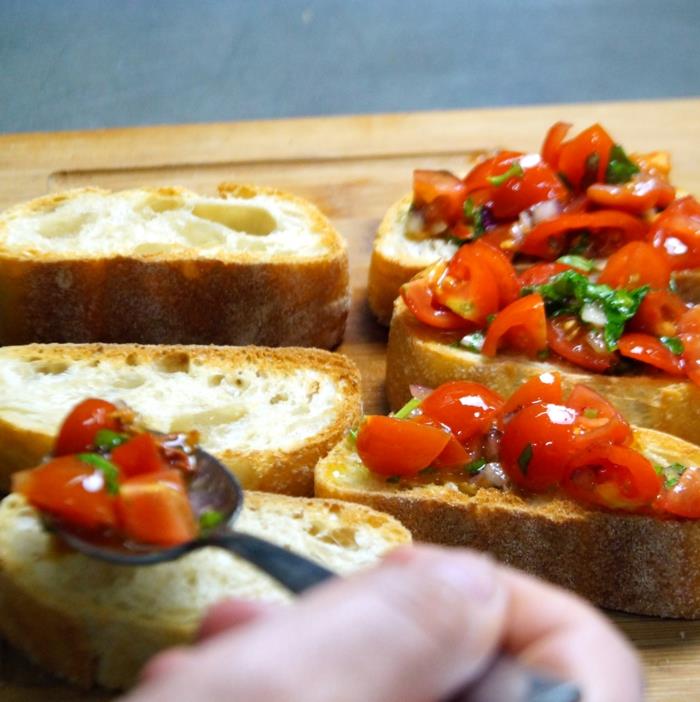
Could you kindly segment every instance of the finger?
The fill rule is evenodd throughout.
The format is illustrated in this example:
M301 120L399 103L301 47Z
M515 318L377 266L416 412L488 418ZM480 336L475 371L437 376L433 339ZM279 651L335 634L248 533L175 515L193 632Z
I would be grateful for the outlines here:
M201 623L196 640L201 641L218 635L228 630L242 626L277 609L275 605L267 603L235 599L231 599L220 602L209 609Z
M140 681L146 681L153 680L162 677L168 677L176 672L190 660L187 647L173 647L155 656L145 665L140 674Z

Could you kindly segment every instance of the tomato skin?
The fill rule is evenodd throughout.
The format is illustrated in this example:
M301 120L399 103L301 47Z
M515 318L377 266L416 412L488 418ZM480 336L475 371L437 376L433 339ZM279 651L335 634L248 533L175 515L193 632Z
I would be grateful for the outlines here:
M700 333L692 334L681 334L680 337L684 345L683 358L685 365L686 374L695 384L700 385Z
M427 416L450 429L463 444L473 437L487 432L493 422L497 417L503 402L501 397L481 384L468 381L453 381L442 385L425 398L421 404L421 410Z
M95 398L88 398L75 406L64 420L59 432L54 448L54 456L60 456L88 451L92 446L97 432L102 429L116 431L120 430L120 423L114 415L118 412L118 408L113 404L104 400Z
M466 189L467 195L471 195L476 204L481 204L488 200L491 190L493 186L489 179L490 177L503 175L512 166L513 162L517 160L524 155L522 152L512 151L501 151L496 154L476 164L463 180ZM479 202L473 196L476 191L483 191L482 196L478 198Z
M577 317L573 316L562 315L548 320L547 325L547 335L549 346L558 355L576 365L597 372L603 372L611 368L617 359L613 352L595 350L587 341L587 333Z
M119 467L121 474L127 478L146 473L162 472L170 468L163 459L157 442L151 433L146 432L135 436L114 449L111 454L111 460Z
M671 266L667 256L660 250L643 241L634 241L625 245L610 256L598 280L599 283L608 285L613 288L619 288L632 289L647 284L656 289L663 289L668 287L671 277Z
M683 358L674 354L658 339L647 334L633 333L623 334L618 343L618 348L621 355L652 366L670 375L677 376L685 375Z
M359 430L356 445L358 453L366 466L375 473L387 476L410 476L431 465L447 445L450 439L450 433L433 426L413 421L373 415L365 418Z
M455 225L462 220L464 203L466 198L466 188L461 180L448 171L415 170L413 176L413 190L414 196L413 203L416 208L424 211L427 223L432 223L442 220L446 226L450 227Z
M652 222L648 232L647 239L652 245L665 251L669 258L673 270L677 270L700 267L700 203L692 197L688 196L674 201Z
M521 286L514 268L507 256L496 246L479 239L471 245L471 250L478 260L490 270L498 288L498 310L512 303L520 296Z
M426 277L417 277L402 286L400 292L402 298L409 309L419 321L432 327L444 330L453 330L464 329L470 326L469 322L438 303L433 292L430 280Z
M521 298L512 303L498 313L488 329L482 349L483 354L490 357L495 356L498 348L504 341L511 347L532 357L547 347L547 325L544 302L540 294L532 294Z
M658 337L665 336L675 336L678 332L678 325L679 321L686 311L687 307L680 297L666 290L651 290L643 299L635 315L629 323L629 329Z
M548 131L541 150L541 155L544 161L550 165L555 171L558 167L560 154L562 145L567 134L573 125L569 123L559 121L555 123Z
M113 499L107 492L101 474L91 466L81 461L74 455L59 456L48 463L32 469L15 473L12 478L12 490L22 493L33 506L71 525L90 530L114 527L117 523Z
M586 195L590 201L601 207L620 209L633 213L642 213L655 207L666 208L675 197L675 189L664 180L656 177L641 174L628 183L617 185L597 183L593 184L587 188Z
M562 144L559 151L557 170L565 175L568 181L575 189L579 188L586 173L586 161L595 153L598 158L598 166L594 181L604 182L611 150L614 144L612 139L600 124L594 124L572 139Z
M662 479L656 472L651 462L638 452L626 446L610 445L596 445L574 456L569 462L562 486L567 493L577 501L609 508L635 510L652 504L662 488Z
M520 274L519 281L522 287L538 286L547 283L553 277L558 274L567 270L573 270L572 266L557 262L535 264Z
M192 509L188 498L182 473L176 469L139 475L123 482L115 504L120 529L126 537L138 542L168 546L175 546L193 540L198 534Z
M683 473L675 487L668 489L663 489L655 506L657 510L672 514L676 516L694 519L700 518L700 466L689 466Z
M632 439L632 430L628 423L611 403L589 387L581 384L576 384L565 404L578 413L574 426L574 441L578 451L596 444L629 444ZM596 416L588 416L592 412Z
M506 401L501 410L501 414L506 417L513 412L517 411L528 405L538 403L561 404L563 397L561 374L556 372L546 372L530 378L517 389Z
M526 406L518 412L505 426L501 442L501 462L505 471L518 486L534 492L545 491L557 485L563 477L567 463L574 449L573 430L576 412L562 405L546 403L538 403ZM530 459L526 460L529 451Z

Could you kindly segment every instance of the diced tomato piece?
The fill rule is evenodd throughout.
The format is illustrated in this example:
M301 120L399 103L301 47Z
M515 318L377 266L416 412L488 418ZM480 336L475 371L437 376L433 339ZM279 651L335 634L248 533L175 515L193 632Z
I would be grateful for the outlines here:
M190 541L196 537L197 529L193 512L188 498L182 473L177 470L168 470L140 475L123 482L115 504L120 528L126 537L137 542L167 546L174 546Z
M420 209L430 206L430 219L434 221L441 219L448 226L452 226L463 220L463 210L467 191L463 182L449 171L415 170L413 177L413 190L414 196L413 203L416 208Z
M491 425L496 419L503 402L501 397L481 384L467 381L454 381L443 384L424 399L421 405L422 412L429 417L447 427L464 443L473 437L487 432Z
M612 367L616 359L615 354L604 348L602 342L594 345L590 336L591 332L587 331L578 318L574 316L563 315L547 321L547 336L549 345L552 350L563 358L578 366L597 372L604 372Z
M525 406L506 424L501 441L501 464L514 483L522 487L535 492L545 491L559 483L563 477L566 465L574 450L573 431L576 414L574 410L559 404L539 403Z
M450 433L434 426L413 421L381 416L368 416L361 425L356 442L357 450L364 464L372 471L381 475L392 476L410 476L431 465L447 445L450 439Z
M673 270L677 270L700 267L700 203L694 198L689 196L674 201L653 221L649 229L647 240L655 247L663 249L669 257Z
M593 158L597 159L597 168L593 176L594 181L604 182L610 155L614 142L602 126L598 124L594 124L572 139L562 144L559 151L557 170L563 174L571 185L576 189L587 184L582 182L587 173L587 168Z
M101 399L91 398L84 400L74 407L65 419L60 429L54 448L54 455L59 456L87 451L92 448L96 433L103 428L118 432L120 428L120 423L116 416L118 409L114 404Z
M131 477L145 473L163 472L169 468L168 464L163 460L158 442L151 433L146 432L133 437L113 450L111 454L112 461L118 465L122 474L126 477Z
M498 308L503 308L516 300L520 295L521 286L516 272L508 257L497 247L480 239L471 245L471 251L482 264L490 270L498 288Z
M540 294L532 294L521 298L509 305L498 313L488 329L482 349L483 354L490 357L495 356L498 348L504 343L514 349L521 351L527 355L533 356L547 347L547 326L544 302Z
M516 390L504 404L501 411L503 416L507 417L511 413L531 404L539 403L562 404L563 394L560 372L546 372L539 375L531 377Z
M471 195L473 200L475 191L485 191L485 197L478 199L486 201L492 190L493 186L489 179L495 177L502 176L510 169L514 162L524 155L522 152L512 151L500 151L495 155L477 163L465 177L463 181L468 195ZM474 200L477 205L483 203Z
M459 441L454 434L450 432L449 428L425 414L421 414L409 418L409 420L422 424L438 428L449 433L450 438L446 446L432 463L432 467L439 469L453 469L457 467L465 465L470 462L471 456Z
M619 210L599 210L594 212L586 212L575 214L563 214L553 219L547 220L538 224L529 231L520 247L519 252L547 259L554 259L565 253L567 246L567 235L575 231L586 230L593 232L599 237L605 232L607 237L615 240L620 245L629 241L644 239L647 231L647 224L642 220Z
M678 322L686 311L687 307L681 298L667 290L651 290L643 299L635 315L629 323L629 329L658 337L665 336L675 336L678 332Z
M585 385L577 384L573 389L565 405L577 411L577 416L574 428L574 440L578 450L597 444L609 443L616 444L628 444L632 438L632 431L630 426L614 406L599 394Z
M683 357L687 374L690 379L700 386L700 305L696 305L685 313L680 319L678 325L680 338L684 346Z
M553 277L558 274L567 270L571 270L572 266L556 262L542 263L533 265L520 274L519 281L522 287L538 286L547 283Z
M627 333L622 336L618 343L619 352L623 356L645 363L674 376L681 376L685 374L683 359L681 355L676 355L670 350L657 338L646 334L636 333Z
M76 527L92 530L112 527L116 526L116 520L113 497L107 492L103 475L93 467L81 461L74 455L59 456L48 463L35 468L13 474L12 490L22 493L32 505L58 519Z
M400 292L403 299L409 309L419 321L432 327L444 330L453 330L464 329L470 326L469 322L443 306L437 301L433 292L431 282L427 276L415 278L402 286ZM441 264L443 272L445 264Z
M541 154L543 159L552 169L557 170L559 166L559 158L562 145L567 134L571 128L572 124L560 121L555 123L548 131L542 147Z
M568 464L563 486L567 493L578 501L614 509L635 510L652 504L661 490L662 481L649 460L635 450L626 446L610 445L597 445L575 455Z
M688 334L700 334L700 305L696 305L688 309L685 309L683 313L678 320L678 329L679 333Z
M633 213L642 213L653 208L666 208L675 197L675 188L661 178L641 174L627 183L619 185L597 183L590 185L587 189L586 194L590 201L601 207L607 208L620 209Z
M517 245L513 228L513 223L508 223L499 225L490 228L481 236L479 240L492 246L500 251L511 260L517 251Z
M688 466L681 475L677 484L671 488L663 490L655 506L660 511L669 513L676 516L694 519L700 518L700 466Z
M647 284L656 289L663 289L668 287L671 275L671 266L667 256L660 250L643 241L634 241L625 245L610 256L599 278L598 282L614 288L633 289Z

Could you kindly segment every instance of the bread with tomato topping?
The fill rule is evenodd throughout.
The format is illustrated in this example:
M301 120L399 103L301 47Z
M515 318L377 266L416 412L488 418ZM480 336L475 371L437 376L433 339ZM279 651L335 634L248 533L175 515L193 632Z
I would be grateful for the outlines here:
M65 548L46 531L36 511L20 495L12 494L0 502L0 634L31 659L53 673L83 687L98 685L115 689L131 686L145 662L163 648L191 643L206 608L228 597L279 603L289 602L291 596L281 585L240 558L221 549L208 548L196 551L174 562L145 567L118 566L94 560ZM393 518L363 506L327 500L247 492L244 509L237 522L237 529L271 540L344 575L376 563L388 550L411 541L410 533Z
M399 409L410 397L410 384L432 387L451 380L462 379L483 383L505 397L509 395L526 379L546 371L557 371L561 373L565 390L570 390L576 383L584 383L612 402L631 424L670 433L696 444L700 444L700 387L687 378L669 376L660 372L619 376L588 372L564 361L538 361L516 353L500 351L493 359L454 343L461 336L429 327L418 321L400 298L396 300L390 329L387 353L386 391L391 409Z
M122 342L335 347L342 339L350 300L346 244L327 219L312 203L275 189L246 185L222 184L217 197L205 197L181 188L168 187L117 192L90 188L49 195L11 208L0 215L0 345L36 342Z
M351 440L345 440L317 465L315 476L316 495L361 503L391 514L408 527L416 540L455 546L466 546L489 552L504 562L573 590L602 606L635 613L676 618L700 618L700 521L604 511L588 507L565 497L530 495L507 488L483 487L448 480L443 484L431 484L430 477L418 483L401 484L371 472L362 462ZM666 465L676 461L700 467L700 448L675 437L651 429L634 428L633 446L654 463Z
M360 416L360 376L353 362L341 355L318 349L197 346L157 346L82 344L37 344L0 349L0 489L7 489L12 472L37 465L50 452L66 410L89 396L124 402L140 415L147 427L164 432L197 430L202 446L229 467L247 488L301 495L312 495L314 464L331 449Z

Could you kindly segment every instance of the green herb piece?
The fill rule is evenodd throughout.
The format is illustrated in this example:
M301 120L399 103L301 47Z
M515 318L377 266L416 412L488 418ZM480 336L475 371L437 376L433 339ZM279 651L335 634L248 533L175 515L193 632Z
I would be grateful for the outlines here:
M684 350L684 346L682 341L679 337L675 336L661 336L660 341L675 355L681 355Z
M640 171L639 167L628 158L622 146L618 145L614 145L610 151L609 161L606 169L605 178L605 182L609 184L620 184L628 182L632 177Z
M91 466L102 473L107 491L110 495L115 495L119 493L119 470L116 465L112 463L97 453L81 453L77 456L80 461Z
M96 434L93 443L96 448L105 451L110 451L129 440L126 435L118 433L108 429L100 429Z
M550 350L547 348L542 349L538 350L536 355L538 360L543 361L547 360L550 356Z
M492 313L486 316L486 326L487 328L492 324L495 319L497 315L494 313Z
M474 353L480 353L485 341L485 336L483 332L479 331L476 331L466 335L458 342L459 346L463 347Z
M584 173L581 180L580 187L585 190L590 184L596 183L597 179L600 161L600 155L596 152L592 152L586 159L584 167Z
M463 209L465 220L472 225L473 231L472 240L479 238L485 231L483 220L483 206L475 206L475 205L471 197L466 199ZM465 244L465 239L460 241Z
M409 416L411 412L420 406L422 400L414 397L409 400L405 405L392 415L395 418L399 419L403 419Z
M584 417L588 418L589 419L594 419L598 418L599 414L599 410L595 408L590 408L588 407L584 409L583 413Z
M596 268L596 264L592 260L582 256L573 254L565 255L557 259L557 262L570 266L573 268L587 272L593 272Z
M585 253L589 247L591 235L589 231L583 231L576 239L572 244L568 251L572 255L581 255Z
M506 172L500 175L494 176L488 176L487 179L491 185L500 186L512 177L522 178L524 174L524 171L519 161L515 161Z
M675 462L667 466L656 464L654 466L655 471L664 479L664 485L666 489L670 489L679 483L680 478L687 469L687 467L679 463Z
M473 461L467 465L465 470L471 475L476 475L481 472L487 463L487 460L484 458L478 458Z
M532 459L533 453L533 448L531 443L527 443L521 452L517 460L521 473L525 476L527 476L529 465Z
M392 484L396 484L400 482L400 476L391 476L387 478L386 479L386 483Z
M564 185L568 190L572 191L574 190L573 185L566 175L563 172L559 171L561 172L557 172L557 176L559 179Z
M585 276L574 270L567 270L555 276L545 284L523 288L522 294L539 293L544 299L548 317L570 314L580 316L585 304L594 305L604 313L603 337L608 350L612 351L617 348L617 343L624 330L626 322L635 315L639 306L649 290L648 284L632 290L614 289L606 285L593 283Z
M419 471L418 475L423 477L432 475L436 473L437 472L436 468L432 467L433 466L429 466Z
M206 508L199 514L199 528L200 532L204 532L209 531L219 526L224 520L224 515L221 511L210 508Z
M348 438L354 448L355 444L356 446L357 439L359 432L359 426L358 428L354 428L349 430L348 433Z

